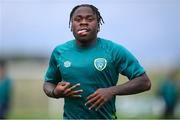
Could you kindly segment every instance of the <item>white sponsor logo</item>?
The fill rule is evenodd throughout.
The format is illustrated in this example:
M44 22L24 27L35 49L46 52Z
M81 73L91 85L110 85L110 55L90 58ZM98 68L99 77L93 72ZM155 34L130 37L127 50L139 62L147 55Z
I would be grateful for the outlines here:
M69 61L65 61L64 63L64 67L68 68L69 67L71 66L71 62Z

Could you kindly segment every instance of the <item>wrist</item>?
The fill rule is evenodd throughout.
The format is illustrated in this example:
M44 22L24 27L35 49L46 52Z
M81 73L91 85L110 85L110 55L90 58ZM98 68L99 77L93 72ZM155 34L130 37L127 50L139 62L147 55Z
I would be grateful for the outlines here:
M54 88L51 93L51 96L54 98L58 98L56 94L55 93L55 88Z
M114 96L118 95L117 94L115 87L111 87L109 88L110 90L112 95Z

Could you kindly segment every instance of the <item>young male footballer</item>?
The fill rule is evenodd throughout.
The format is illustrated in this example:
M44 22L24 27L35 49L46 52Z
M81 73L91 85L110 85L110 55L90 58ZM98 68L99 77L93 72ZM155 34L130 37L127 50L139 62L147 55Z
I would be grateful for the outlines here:
M69 23L70 27L75 39L58 46L53 50L45 77L45 80L43 88L47 96L54 98L64 98L65 101L64 106L64 113L63 118L66 119L116 119L116 113L115 102L116 96L135 94L149 90L151 87L151 83L143 68L134 56L125 48L109 40L104 39L96 36L100 30L100 26L104 23L102 16L96 7L92 5L86 4L81 4L83 5L78 5L73 8L70 14L70 18ZM125 83L120 85L116 85L118 80L119 74L124 75L128 77L129 81Z

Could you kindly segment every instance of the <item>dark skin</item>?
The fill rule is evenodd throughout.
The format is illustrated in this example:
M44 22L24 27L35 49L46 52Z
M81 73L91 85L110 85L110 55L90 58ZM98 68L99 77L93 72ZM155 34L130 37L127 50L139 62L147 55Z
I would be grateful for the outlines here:
M75 38L76 38L76 41L79 46L84 47L88 46L92 44L96 41L98 30L99 32L99 23L98 25L96 14L90 9L92 8L86 7L81 7L77 9L74 13L72 18L72 22L71 29ZM78 31L82 29L86 29L87 31L85 35L80 35L79 36Z
M133 79L121 85L112 86L108 88L100 88L98 89L93 93L87 97L87 102L84 104L89 107L90 110L94 108L96 109L94 110L99 110L107 101L111 100L113 96L120 95L128 95L140 93L149 90L151 87L151 83L146 73L145 73L140 76ZM91 45L95 43L97 38L97 34L99 30L99 26L100 27L98 23L96 14L94 13L90 7L79 7L74 13L72 19L71 31L72 31L74 36L76 39L76 43L81 47L86 47ZM45 82L43 87L46 94L50 97L58 98L71 97L77 97L77 98L81 97L80 94L84 90L78 90L74 91L74 89L79 87L80 83L75 84L77 85L71 86L71 83L63 81L56 85L53 84L48 82ZM87 30L83 33L85 34L79 34L79 31L83 29Z

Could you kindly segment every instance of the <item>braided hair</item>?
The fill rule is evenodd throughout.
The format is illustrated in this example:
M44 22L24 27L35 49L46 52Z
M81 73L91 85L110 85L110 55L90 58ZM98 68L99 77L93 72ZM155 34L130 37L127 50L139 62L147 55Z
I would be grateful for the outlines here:
M100 24L101 26L104 22L104 21L98 9L98 8L95 7L95 6L88 4L80 4L82 5L78 5L73 8L70 14L69 23L69 29L72 21L72 17L76 9L80 7L90 7L96 16L97 18L98 25L100 28Z

